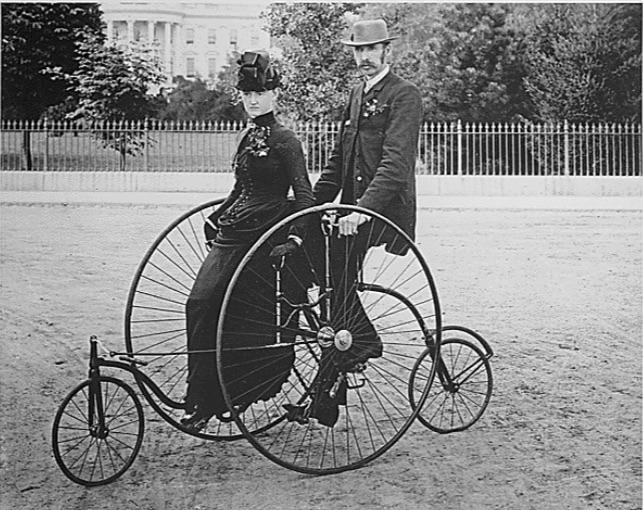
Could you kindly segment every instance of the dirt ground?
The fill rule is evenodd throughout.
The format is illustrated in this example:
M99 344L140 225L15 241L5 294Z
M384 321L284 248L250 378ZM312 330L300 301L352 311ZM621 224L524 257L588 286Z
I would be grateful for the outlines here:
M480 331L493 345L494 394L484 417L468 431L442 436L416 423L392 449L360 470L319 478L291 472L266 460L244 440L231 443L206 442L184 435L163 422L146 406L146 433L141 452L130 470L112 485L88 489L69 482L57 468L50 445L51 424L58 405L70 389L87 376L88 336L96 334L109 346L119 350L123 344L123 315L128 287L140 258L162 228L187 208L178 206L61 205L4 205L1 212L2 358L0 377L1 414L0 505L2 509L315 509L373 508L416 509L641 509L641 434L642 238L640 213L611 211L421 210L418 241L437 282L445 324L461 324Z

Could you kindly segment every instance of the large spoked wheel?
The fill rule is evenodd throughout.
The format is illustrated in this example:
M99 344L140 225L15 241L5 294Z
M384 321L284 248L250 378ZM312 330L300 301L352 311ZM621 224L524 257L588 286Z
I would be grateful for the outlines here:
M278 464L300 472L318 474L335 473L359 467L381 455L397 441L410 426L429 392L435 371L428 373L414 409L408 402L408 383L415 362L428 347L440 352L440 310L436 288L427 265L419 251L404 232L382 216L362 208L327 204L298 212L275 225L252 246L234 272L225 295L219 317L217 336L217 369L224 399L240 430L261 453ZM306 227L307 239L297 253L272 266L268 256L273 246L282 242L294 225ZM352 212L364 213L371 220L361 226L358 236L338 237L338 219ZM248 425L248 418L258 416L272 425L257 432Z
M88 380L82 383L69 393L60 406L54 420L52 432L52 443L55 459L60 468L69 479L76 483L87 486L96 486L110 483L122 475L132 464L139 451L144 433L144 417L141 403L131 387L119 379L102 376L93 383Z
M199 269L207 254L204 225L209 215L213 213L224 199L218 199L203 204L192 209L175 220L160 234L145 254L136 272L129 291L125 315L125 338L126 348L129 353L147 362L147 366L137 366L138 370L150 378L169 402L164 402L145 384L140 376L136 378L141 392L160 416L178 429L205 439L234 439L243 437L232 420L224 422L213 418L203 432L194 432L183 427L179 421L184 414L183 405L188 364L185 313L185 305Z
M413 369L409 383L409 398L413 407L422 406L421 411L418 415L418 420L429 429L439 433L451 433L465 430L478 421L486 409L491 397L493 386L492 372L489 360L492 355L487 343L476 332L457 326L444 327L439 363L435 363L435 357L428 348L418 359ZM437 364L437 376L423 405L419 403L422 392Z

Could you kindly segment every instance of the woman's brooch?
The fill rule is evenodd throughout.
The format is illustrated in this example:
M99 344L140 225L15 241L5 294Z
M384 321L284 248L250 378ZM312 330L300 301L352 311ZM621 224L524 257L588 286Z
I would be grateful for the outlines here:
M265 157L268 155L270 148L267 142L271 132L270 126L256 126L251 129L249 135L249 143L247 149L250 154L256 157Z
M380 114L384 112L388 106L386 103L380 104L377 98L372 98L364 104L362 116L365 118L368 118Z

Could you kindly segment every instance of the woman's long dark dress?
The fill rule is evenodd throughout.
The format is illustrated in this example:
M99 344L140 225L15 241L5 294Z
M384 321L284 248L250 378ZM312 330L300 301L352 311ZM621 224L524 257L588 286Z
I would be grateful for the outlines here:
M219 384L214 353L219 312L229 281L244 255L256 240L274 224L292 212L312 206L314 202L301 145L292 131L279 124L271 112L254 119L256 127L250 129L241 141L234 159L235 184L230 194L210 219L218 228L216 238L197 276L186 305L188 351L210 350L201 354L195 353L188 355L188 367L186 408L189 412L196 405L218 415L227 410ZM267 244L264 251L258 252L236 283L224 325L226 345L241 346L274 343L274 306L266 305L274 301L273 270L268 256L271 246ZM286 354L282 351L278 359L266 361L264 350L254 355L247 351L242 360L230 355L224 362L230 366L230 375L225 375L228 395L239 395L240 406L275 394L287 378L294 355L291 348ZM306 226L300 221L293 224L279 242L284 242L289 234L305 237ZM268 150L263 152L257 138L265 138ZM286 199L291 186L295 197L294 201Z

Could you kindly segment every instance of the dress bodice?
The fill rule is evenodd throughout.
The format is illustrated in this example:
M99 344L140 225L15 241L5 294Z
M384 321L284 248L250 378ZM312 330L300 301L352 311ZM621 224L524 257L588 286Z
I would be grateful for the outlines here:
M272 225L291 212L303 209L313 205L313 197L300 142L291 130L278 123L272 113L255 118L255 124L249 127L243 136L233 160L233 168L235 175L235 184L231 193L219 209L218 225L223 236L235 239L246 239L255 238ZM288 192L292 188L294 192L294 201L288 200Z

